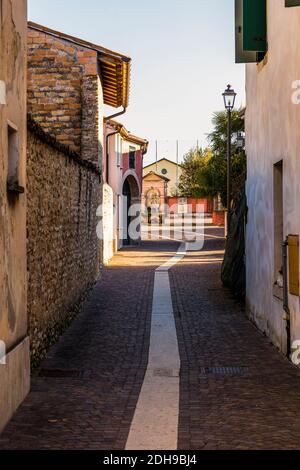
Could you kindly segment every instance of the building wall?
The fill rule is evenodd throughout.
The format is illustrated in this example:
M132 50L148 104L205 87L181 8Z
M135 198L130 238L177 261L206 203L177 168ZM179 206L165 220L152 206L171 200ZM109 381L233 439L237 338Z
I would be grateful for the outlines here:
M93 166L65 151L63 147L55 148L55 142L48 139L37 127L28 133L28 217L27 221L28 243L28 307L32 360L35 365L45 354L46 350L68 324L75 312L74 307L99 276L101 257L101 243L96 234L96 227L100 220L97 216L97 208L101 202L100 176Z
M148 175L150 176L144 178L143 180L142 203L142 211L145 216L147 213L147 193L153 189L159 192L160 196L160 206L161 210L167 202L166 200L167 192L167 184L165 180L156 176L157 175Z
M247 303L250 316L282 351L286 352L286 325L280 292L274 287L275 277L275 265L274 227L279 215L274 213L274 186L273 182L274 164L283 159L283 236L300 233L299 203L300 199L300 167L299 163L300 147L299 131L300 119L300 105L292 104L292 83L300 78L299 44L300 32L300 8L285 8L283 0L273 0L268 3L268 36L269 50L266 64L247 65L246 81L247 99L246 124L246 147L248 163L247 197L249 206L246 247L247 267ZM289 296L291 320L292 341L300 339L299 297Z
M72 43L44 32L29 27L28 34L28 110L31 115L43 128L60 142L77 152L81 152L83 157L95 163L99 163L99 153L101 159L103 138L103 102L102 89L98 74L98 59L97 52Z
M127 141L118 134L110 136L108 149L109 153L108 163L109 167L109 176L107 185L106 150L106 136L117 129L106 122L105 129L104 147L105 147L102 169L103 175L105 182L103 186L103 227L106 227L103 231L103 256L104 264L107 264L115 252L123 246L123 240L125 217L124 213L125 209L125 204L123 198L123 184L127 176L134 179L138 188L137 194L132 195L132 204L141 202L142 173L143 159L143 153L139 145ZM136 165L134 170L129 170L129 147L134 147L136 150Z
M27 335L27 299L26 278L26 52L27 2L23 0L2 0L0 12L0 85L1 89L0 112L0 256L0 341L5 343L7 353L6 364L0 364L0 431L29 391L29 347ZM9 162L8 122L17 130L15 135L18 149L17 181L25 190L24 194L8 194L7 189Z
M167 160L162 160L157 162L157 167L155 162L151 165L144 168L143 173L144 176L151 171L161 174L163 169L167 169L167 174L162 175L166 177L171 181L168 183L168 192L167 194L170 198L176 194L177 182L179 183L180 176L182 175L182 168L174 163Z
M122 245L120 238L120 203L122 195L122 177L123 173L122 164L122 143L120 135L112 135L109 139L109 184L105 184L103 187L103 203L104 221L106 228L103 232L104 244L103 248L104 252L104 263L107 264L114 254ZM106 135L115 131L116 130L107 123L105 126L105 158L103 158L103 163L102 170L105 182L107 181L106 156Z
M212 221L213 225L220 226L222 227L225 226L225 211L223 210L219 211L217 210L213 210L212 217Z
M139 146L132 144L129 142L124 142L123 140L122 151L123 155L122 160L123 175L126 174L129 169L129 146L134 148L135 146L136 150L136 154L135 161L136 163L134 172L135 172L137 180L141 189L142 185L143 169L143 153Z

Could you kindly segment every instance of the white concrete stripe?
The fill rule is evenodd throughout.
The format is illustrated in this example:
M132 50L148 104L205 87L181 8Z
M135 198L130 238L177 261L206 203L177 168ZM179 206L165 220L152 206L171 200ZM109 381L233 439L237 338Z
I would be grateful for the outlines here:
M6 105L6 86L5 82L0 80L0 104L2 105Z
M182 244L176 255L166 263L156 270L155 275L152 312L151 332L149 353L147 370L135 412L125 450L176 450L178 439L179 397L179 384L180 360L174 315L173 311L171 294L168 270L182 259L186 252L186 245Z
M182 260L186 253L186 244L184 243L182 243L179 249L174 257L169 260L157 269L156 272L165 271L167 271L174 266L179 262Z

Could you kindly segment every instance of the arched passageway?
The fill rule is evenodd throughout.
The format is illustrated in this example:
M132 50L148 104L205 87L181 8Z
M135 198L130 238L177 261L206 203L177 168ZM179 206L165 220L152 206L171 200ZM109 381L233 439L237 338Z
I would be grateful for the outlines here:
M140 190L137 181L133 175L128 175L123 184L123 188L122 192L123 198L123 245L127 246L139 243L140 241Z

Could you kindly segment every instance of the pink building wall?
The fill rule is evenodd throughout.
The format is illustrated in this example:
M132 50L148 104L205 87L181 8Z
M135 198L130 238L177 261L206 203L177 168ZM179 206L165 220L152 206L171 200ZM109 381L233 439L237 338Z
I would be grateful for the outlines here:
M138 149L140 150L136 150L135 155L135 171L136 175L139 182L140 188L142 188L143 165L143 154L142 150ZM123 174L124 176L129 169L130 171L129 164L129 153L127 152L128 153L123 153Z
M209 199L203 199L187 198L187 203L189 207L189 210L192 210L192 214L197 212L197 205L204 205L204 212L207 213L212 213L213 209L213 201ZM167 199L167 203L170 209L171 213L177 213L178 211L178 198L176 197L170 197L168 198Z
M163 180L156 181L154 182L150 180L148 181L144 177L143 184L142 205L142 211L146 211L146 201L147 193L152 189L159 191L160 195L160 205L162 209L164 205L165 204L167 191L167 186L166 182L162 179Z

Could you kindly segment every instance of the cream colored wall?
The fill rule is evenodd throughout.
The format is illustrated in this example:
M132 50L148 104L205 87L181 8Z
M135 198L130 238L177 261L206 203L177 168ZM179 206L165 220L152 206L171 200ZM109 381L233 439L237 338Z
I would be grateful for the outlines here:
M120 247L119 236L119 197L122 193L122 157L120 160L120 166L117 165L118 161L118 152L122 153L123 146L119 135L112 135L109 139L109 184L103 184L103 214L105 214L104 223L106 228L103 232L103 261L106 265L112 257L115 251ZM105 179L106 177L106 148L104 148L103 167ZM105 125L105 136L110 133L116 130L108 125ZM104 140L106 146L106 137Z
M249 209L247 231L247 301L249 313L258 325L282 351L286 351L286 324L284 320L283 302L274 296L274 225L273 202L273 165L283 159L284 236L291 234L300 234L300 214L299 210L300 196L300 105L292 104L292 83L296 80L300 80L300 58L299 54L300 32L300 7L284 8L284 0L273 0L268 2L268 40L269 44L268 61L264 66L252 64L246 66L247 109L246 114L246 147L248 162L247 196ZM292 340L300 340L300 323L299 298L290 295Z
M178 181L179 183L179 179L182 174L182 168L173 163L166 160L158 161L157 168L155 163L149 166L143 170L143 177L151 171L158 172L156 173L163 174L160 172L164 169L167 169L168 173L165 175L162 175L166 177L171 181L168 184L168 196L172 196L176 190L177 176L177 171L178 173Z
M163 208L165 203L166 191L166 181L153 174L144 177L143 179L142 202L142 212L146 212L147 210L146 204L147 202L147 194L150 190L154 189L159 191L160 197L160 201L161 211Z
M6 105L0 105L0 130L1 134L0 157L0 256L1 260L0 267L0 338L6 342L8 348L12 347L27 334L26 285L26 193L9 198L6 189L8 166L8 147L7 124L9 120L18 128L19 152L19 184L25 187L26 183L26 34L27 30L26 19L26 1L20 0L3 0L2 5L1 32L0 53L0 78L6 85Z
M27 281L26 258L26 66L27 52L26 48L27 28L27 0L2 0L0 12L0 80L2 92L0 107L0 340L5 342L7 350L6 364L0 364L0 432L29 390L30 375L29 358L29 343L27 335L27 302L26 285ZM25 187L25 194L17 195L8 195L6 188L8 168L8 120L18 129L19 153L19 184Z
M134 148L135 150L139 150L140 148L140 146L136 144L129 142L123 139L122 140L122 149L123 153L128 153L130 149L130 148Z
M109 137L109 185L103 184L103 210L105 231L103 229L103 260L104 264L108 264L114 253L123 246L122 233L123 235L123 196L122 196L124 177L123 172L123 165L122 154L128 153L130 147L134 147L136 150L140 150L140 146L127 141L118 134ZM107 123L104 130L104 152L102 168L104 173L106 179L106 135L116 130ZM119 161L120 165L118 167L118 152L120 155Z

